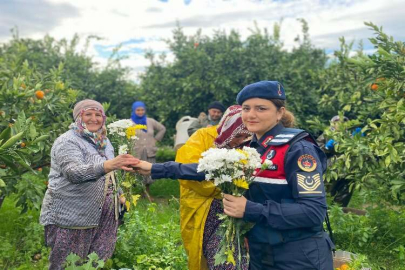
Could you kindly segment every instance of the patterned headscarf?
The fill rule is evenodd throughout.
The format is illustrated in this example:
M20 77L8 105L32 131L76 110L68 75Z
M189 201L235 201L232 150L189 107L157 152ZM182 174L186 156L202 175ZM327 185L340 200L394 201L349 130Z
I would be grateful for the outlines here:
M105 150L107 143L107 132L105 124L106 120L106 116L104 110L98 106L94 106L94 102L90 102L90 100L86 100L80 102L75 105L74 112L76 112L75 116L76 116L75 122L71 124L69 128L74 130L76 133L94 144L97 150L101 155L105 156ZM98 131L94 132L89 131L86 126L82 119L82 116L84 112L91 109L98 111L102 114L103 120L102 127ZM80 109L78 113L78 109Z
M140 118L137 114L136 116L135 110L140 107L144 108L146 112L146 105L141 101L137 101L132 104L132 108L131 117L132 121L136 124L143 125L147 126L147 118L146 113L142 116ZM147 132L147 130L146 129L142 129L143 132Z
M239 105L233 105L228 108L225 112L221 120L217 129L218 135L214 142L217 148L223 148L227 146L236 135L244 133L246 134L253 135L253 133L249 132L244 124L243 124L241 116L242 107Z

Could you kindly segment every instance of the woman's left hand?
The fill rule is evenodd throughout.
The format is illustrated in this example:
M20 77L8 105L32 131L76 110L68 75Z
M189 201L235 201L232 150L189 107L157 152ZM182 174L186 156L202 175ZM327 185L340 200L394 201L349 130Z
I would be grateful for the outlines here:
M223 201L224 209L224 213L229 216L237 218L241 218L244 216L247 200L244 196L238 197L233 196L228 194L224 194Z

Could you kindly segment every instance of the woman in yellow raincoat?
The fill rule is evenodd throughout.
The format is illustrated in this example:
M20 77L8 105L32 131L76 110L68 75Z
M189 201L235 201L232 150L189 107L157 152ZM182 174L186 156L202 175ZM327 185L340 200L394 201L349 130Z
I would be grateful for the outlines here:
M210 181L200 181L180 180L180 202L181 234L188 257L188 269L192 270L215 269L236 269L232 264L215 266L215 261L214 257L217 251L220 239L216 232L220 224L220 220L216 217L218 213L223 213L221 191ZM223 148L235 148L241 145L251 134L246 128L241 119L241 106L235 105L228 108L218 125L197 130L182 147L177 151L176 162L183 163L198 163L202 153L212 147ZM245 270L248 263L244 262Z

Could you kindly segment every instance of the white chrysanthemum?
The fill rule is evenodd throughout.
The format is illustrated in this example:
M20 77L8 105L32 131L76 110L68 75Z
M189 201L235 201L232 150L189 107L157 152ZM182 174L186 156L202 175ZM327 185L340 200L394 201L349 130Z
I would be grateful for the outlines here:
M260 168L261 166L261 157L259 153L258 153L256 149L249 147L243 147L243 151L247 152L249 156L249 160L248 163L250 168Z
M127 154L129 150L128 145L126 144L122 145L119 147L119 149L118 153L121 155L122 154Z
M119 120L112 123L107 126L109 134L117 134L120 136L125 136L125 130L129 127L133 126L135 124L129 119L122 119L124 120Z
M218 178L215 178L214 182L215 186L219 186L221 184L227 182L232 182L232 177L229 175L222 175Z
M220 186L224 183L228 182L232 182L232 179L241 179L239 178L251 179L252 174L256 168L260 168L261 162L260 154L253 148L246 147L242 150L232 149L219 149L213 148L202 153L197 170L199 172L205 172L206 176L206 180L214 180L215 186Z

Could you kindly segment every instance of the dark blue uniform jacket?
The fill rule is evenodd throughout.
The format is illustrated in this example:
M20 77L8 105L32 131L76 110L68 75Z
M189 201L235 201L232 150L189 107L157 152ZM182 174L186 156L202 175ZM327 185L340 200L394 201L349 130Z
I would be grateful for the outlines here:
M286 129L281 125L277 125L258 140L254 136L249 147L255 148L262 156L266 153L269 159L280 158L276 150L272 155L267 154L270 148L288 144L288 149L284 157L285 184L266 182L255 182L251 184L249 190L244 196L248 199L243 219L257 224L248 234L249 242L269 243L273 245L306 238L318 234L323 234L323 221L325 217L327 208L323 180L323 174L326 169L326 156L315 143L307 140L310 135L301 130L293 129ZM166 178L196 180L201 181L205 179L204 173L197 173L197 164L182 164L174 162L168 162L161 164L153 164L152 169L152 178Z

